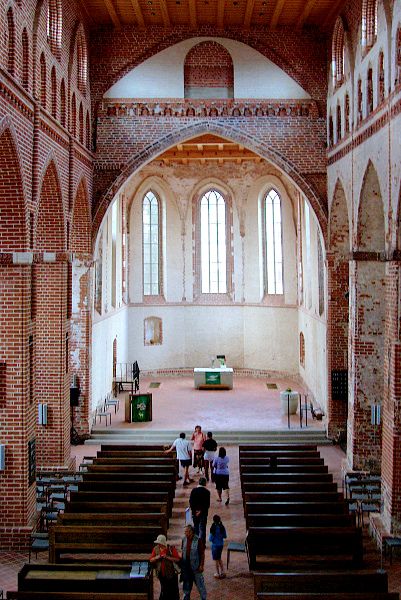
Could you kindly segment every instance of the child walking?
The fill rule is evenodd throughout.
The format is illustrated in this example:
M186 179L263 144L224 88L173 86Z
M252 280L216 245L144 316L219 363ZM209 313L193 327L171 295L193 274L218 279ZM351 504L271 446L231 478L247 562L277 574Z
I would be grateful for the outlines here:
M227 537L226 530L223 524L219 515L213 515L213 524L211 525L209 539L211 543L212 558L215 560L216 568L216 572L213 576L220 579L227 577L224 571L223 560L221 559L224 541Z

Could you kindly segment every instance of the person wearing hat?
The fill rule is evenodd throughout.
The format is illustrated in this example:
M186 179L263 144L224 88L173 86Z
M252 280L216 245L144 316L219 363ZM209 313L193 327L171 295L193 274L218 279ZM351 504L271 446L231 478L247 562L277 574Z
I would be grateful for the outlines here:
M161 590L159 600L179 600L178 574L179 570L178 564L181 559L181 556L175 547L168 544L165 535L159 534L154 542L155 545L149 560L156 572L160 582Z

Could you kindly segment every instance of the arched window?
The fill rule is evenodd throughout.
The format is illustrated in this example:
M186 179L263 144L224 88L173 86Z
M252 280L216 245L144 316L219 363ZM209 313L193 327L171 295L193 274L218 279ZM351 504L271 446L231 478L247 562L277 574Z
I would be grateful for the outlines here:
M60 121L62 126L66 128L66 100L65 83L63 78L60 85Z
M395 83L396 85L401 83L401 26L397 28L396 45L396 79Z
M80 103L79 112L79 140L82 145L84 142L84 124L83 109L82 102Z
M305 342L304 335L301 331L299 337L299 361L301 366L305 368Z
M379 56L378 77L378 105L380 105L383 101L384 103L385 95L385 83L384 60L384 53L380 52Z
M87 68L88 70L87 48L85 36L80 32L78 36L77 43L77 85L79 90L82 94L86 94L87 82Z
M7 12L8 41L7 54L7 69L9 73L13 76L15 75L15 60L16 56L15 39L15 32L14 17L13 12L11 6Z
M345 52L344 37L344 26L341 18L339 17L335 24L332 41L332 63L333 85L335 87L339 86L343 83L345 74L344 65Z
M282 242L282 222L281 199L278 193L275 189L270 189L266 195L264 201L264 231L265 241L264 245L265 251L265 293L270 294L283 294L283 265Z
M336 116L336 129L337 143L341 140L342 134L342 122L341 105L337 103Z
M366 52L373 46L376 41L377 35L377 0L363 0L362 9L362 47Z
M328 141L329 147L332 147L334 143L334 133L333 122L333 118L331 114L329 114L328 134Z
M76 100L75 93L73 93L71 103L71 132L74 137L76 136Z
M53 117L56 118L57 116L57 88L56 71L54 66L52 67L51 76L51 112Z
M345 134L349 133L350 129L350 101L348 92L345 96L345 109L344 122L344 126Z
M200 203L201 255L201 289L202 293L227 293L227 288L226 237L226 203L224 197L215 189L210 189L203 196Z
M373 113L373 71L371 67L368 69L367 76L367 112L368 116L372 111Z
M62 7L61 0L48 0L47 27L47 36L51 51L59 60L61 56L62 30Z
M46 90L47 92L46 83L46 63L44 53L42 52L40 59L40 98L41 104L45 109L46 107Z
M159 295L161 293L160 268L161 262L160 217L160 210L161 208L159 199L150 189L143 198L142 213L143 237L143 292L145 296Z
M25 27L22 34L22 85L26 91L29 87L29 46L28 35Z
M89 150L90 148L90 120L89 111L87 111L86 118L86 146Z
M362 120L363 116L363 101L362 88L362 84L361 79L358 80L357 89L357 121L358 125Z

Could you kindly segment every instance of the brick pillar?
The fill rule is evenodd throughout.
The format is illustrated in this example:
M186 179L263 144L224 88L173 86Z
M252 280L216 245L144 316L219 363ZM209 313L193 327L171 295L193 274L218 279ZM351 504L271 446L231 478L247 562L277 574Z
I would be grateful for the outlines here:
M349 301L348 297L349 285L349 269L348 258L331 253L327 253L328 275L328 333L327 337L328 351L328 437L333 437L340 431L346 432L348 408L348 393L345 393L343 398L332 399L331 371L344 371L348 369L348 340L349 318Z
M72 265L73 280L72 289L72 308L70 334L70 373L77 375L80 391L79 406L73 409L74 427L80 436L88 435L90 428L90 357L91 335L91 306L90 285L91 261L90 257L74 254L74 259Z
M48 404L48 424L44 426L38 426L37 439L37 466L70 466L70 430L71 426L70 415L69 392L70 383L67 371L66 340L67 322L66 318L67 310L67 263L63 262L35 264L34 269L35 337L35 395L38 402L44 402Z
M347 439L347 460L349 468L373 470L379 473L381 466L381 427L371 425L371 403L382 402L384 385L383 364L385 317L385 263L370 259L350 261L350 328L349 351L349 407Z
M393 535L401 536L401 477L400 473L401 455L401 369L400 312L400 298L401 262L388 262L387 267L386 303L387 307L386 320L386 351L384 355L385 387L382 416L383 423L382 466L382 480L383 508L381 516L385 529Z
M35 438L36 407L29 389L29 350L30 322L31 265L23 265L1 264L0 269L0 442L6 445L6 455L5 470L0 472L0 549L17 551L26 550L30 533L36 519L36 488L33 482L29 482L28 470L29 466L28 451L28 442L32 442Z

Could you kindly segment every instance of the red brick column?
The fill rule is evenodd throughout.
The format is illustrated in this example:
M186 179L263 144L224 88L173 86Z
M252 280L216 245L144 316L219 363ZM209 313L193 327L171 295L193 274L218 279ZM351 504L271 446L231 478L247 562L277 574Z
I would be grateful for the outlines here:
M348 369L348 341L349 319L349 269L348 258L331 253L327 253L327 259L328 269L327 273L328 281L328 328L327 341L328 351L327 355L328 363L328 437L334 437L340 431L346 431L347 425L348 403L348 392L340 399L333 399L331 375L332 371L342 371Z
M386 382L382 413L383 425L382 464L382 483L383 503L382 518L385 529L393 535L401 535L401 475L400 471L401 457L401 354L400 328L401 324L400 317L400 276L401 264L397 262L388 262L387 269L386 303L387 307L386 322L386 351L384 355L384 369Z
M35 396L38 402L48 403L48 424L44 426L38 426L37 437L37 466L70 466L70 415L69 392L70 382L68 374L68 358L66 353L67 309L67 262L62 262L36 264L34 268L35 343Z
M347 451L348 468L372 470L379 472L381 467L381 426L377 427L371 424L371 404L382 402L384 385L383 364L385 320L385 263L371 260L352 260L349 265L350 271L350 329L349 352L349 403Z
M29 389L29 361L31 265L22 265L2 264L0 268L0 397L0 443L6 445L5 471L0 471L0 548L16 551L26 550L30 533L36 517L36 487L34 483L29 484L28 469L28 443L35 439L36 406Z

